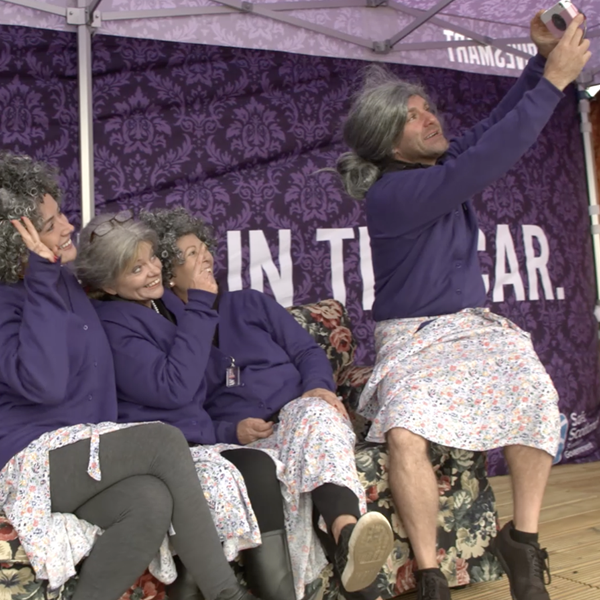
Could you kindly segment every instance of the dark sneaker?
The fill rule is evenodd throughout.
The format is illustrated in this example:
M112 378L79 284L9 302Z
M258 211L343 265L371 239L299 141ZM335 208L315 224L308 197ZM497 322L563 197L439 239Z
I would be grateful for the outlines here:
M393 535L391 527L387 519L381 514L377 512L369 512L362 516L357 523L345 526L341 531L335 551L335 563L344 589L349 592L354 592L365 588L372 584L393 548Z
M217 595L217 600L259 600L256 596L252 595L249 591L239 584L234 587L225 589Z
M417 600L451 600L450 591L447 580L440 569L428 569L426 570L419 570L415 572L417 583Z
M513 600L551 600L545 585L545 573L547 573L549 585L551 580L550 575L548 553L536 543L520 543L513 540L510 531L515 528L512 521L504 526L492 542L491 550L498 559L508 577Z

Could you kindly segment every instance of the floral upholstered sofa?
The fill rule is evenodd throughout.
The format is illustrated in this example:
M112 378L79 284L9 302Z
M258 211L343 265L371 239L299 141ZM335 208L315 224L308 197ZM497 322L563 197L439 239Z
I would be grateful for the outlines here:
M338 387L338 393L343 397L352 418L357 437L356 461L359 474L366 492L369 510L377 510L389 519L395 534L395 547L376 583L383 599L388 599L415 588L415 561L402 523L395 512L388 482L388 455L384 445L370 444L364 441L369 424L355 412L360 394L373 368L353 365L353 359L356 343L351 332L348 316L343 306L335 300L326 300L318 303L290 308L290 312L324 349L332 364ZM497 529L494 495L487 479L485 454L432 445L431 458L437 476L440 496L440 508L438 524L438 557L442 569L452 587L498 579L502 572L496 560L488 551L488 546ZM75 581L70 581L60 590L48 591L44 582L36 582L33 572L12 528L0 512L0 600L69 600ZM167 598L164 587L146 572L121 600L163 600ZM329 566L317 581L309 585L308 593L318 586L323 588L323 600L338 600L339 590Z

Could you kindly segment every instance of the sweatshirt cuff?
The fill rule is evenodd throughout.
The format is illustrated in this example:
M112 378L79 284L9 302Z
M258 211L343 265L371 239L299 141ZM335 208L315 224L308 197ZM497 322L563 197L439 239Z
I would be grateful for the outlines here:
M216 294L202 290L190 289L188 292L188 303L193 302L198 302L204 306L212 309L216 298Z
M543 73L547 60L547 59L538 52L536 55L529 60L529 66L538 72Z
M47 283L53 281L57 281L60 274L61 264L60 259L53 263L30 250L27 265L25 269L25 278L30 281L33 279Z
M220 421L215 421L214 423L216 439L217 443L224 443L239 444L239 441L237 437L237 429L236 424L230 422Z
M535 89L539 88L543 90L548 94L552 94L556 97L557 101L556 103L564 98L566 95L547 79L544 77L542 77L537 85Z
M335 393L336 391L336 387L334 381L328 378L321 380L312 380L303 385L303 389L302 394L303 394L313 389L319 388L328 390Z

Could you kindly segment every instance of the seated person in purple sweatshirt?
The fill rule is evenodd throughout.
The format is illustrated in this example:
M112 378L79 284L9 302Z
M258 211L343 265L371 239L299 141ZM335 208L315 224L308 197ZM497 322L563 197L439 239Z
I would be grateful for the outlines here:
M546 553L538 544L538 521L546 482L559 441L558 396L531 343L529 335L507 320L484 308L486 297L477 255L478 225L470 198L508 171L531 148L563 96L562 90L577 77L590 55L577 18L557 44L537 15L532 22L532 37L540 53L530 61L521 77L488 118L449 144L434 110L423 89L378 71L376 81L368 82L352 106L344 128L344 138L352 150L339 158L337 167L349 195L365 199L375 276L376 366L360 400L360 412L373 421L367 440L387 443L390 454L390 482L395 503L407 531L419 568L417 575L419 599L449 600L449 588L436 560L436 535L439 494L427 451L429 442L480 452L503 446L512 478L515 516L499 533L492 546L508 576L515 600L549 600L543 577Z
M218 320L206 373L208 387L205 408L214 420L230 426L232 441L269 451L283 466L281 478L291 505L288 515L288 535L297 581L309 582L318 575L324 556L311 525L313 506L322 518L329 533L324 538L347 592L362 590L359 597L376 598L378 594L372 583L391 550L392 534L388 522L378 513L361 514L365 509L365 496L356 471L354 452L355 438L343 405L336 396L331 366L324 352L286 310L266 295L252 290L230 292L220 291L213 310ZM207 256L212 268L212 257L208 251L214 243L205 224L182 208L141 214L141 219L158 232L159 254L163 263L163 279L168 289L163 298L171 306L189 306L191 282L198 256Z
M4 153L0 155L0 507L14 527L38 578L48 580L51 588L60 586L75 573L76 564L89 553L81 566L73 600L118 600L151 562L173 524L172 544L208 600L249 600L253 597L240 586L226 561L184 437L176 428L159 423L117 425L117 404L113 362L109 344L93 306L66 264L75 259L77 251L71 238L74 229L59 208L60 192L52 169L27 157ZM161 564L160 573L167 581L174 578L173 566Z
M232 561L240 549L247 548L252 526L243 522L248 514L256 529L256 544L262 540L261 546L248 549L243 553L247 581L263 600L281 600L294 597L294 583L285 536L283 501L274 461L262 451L237 448L227 450L221 455L205 446L220 443L238 442L231 424L212 420L204 408L206 393L205 372L218 317L213 308L217 290L209 254L199 256L190 279L189 301L186 306L170 292L163 297L161 261L156 257L157 235L149 226L134 219L130 210L115 214L102 214L95 217L81 232L76 268L77 275L89 294L98 299L95 306L113 351L118 399L118 421L124 422L159 420L179 428L188 440L199 477L205 482L217 529L223 542L235 544L226 554ZM231 463L242 473L242 495L222 487L220 479L228 476L228 470L238 472ZM184 589L169 590L169 598L186 594L196 598L197 587L192 580Z

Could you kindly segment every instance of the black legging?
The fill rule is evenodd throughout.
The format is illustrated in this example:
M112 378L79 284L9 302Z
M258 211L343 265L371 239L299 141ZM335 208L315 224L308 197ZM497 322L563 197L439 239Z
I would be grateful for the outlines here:
M50 452L50 487L53 512L74 513L106 529L83 566L73 600L117 600L144 570L157 550L171 522L175 531L171 539L173 546L207 600L214 600L224 589L237 587L237 581L225 558L186 440L178 429L161 423L152 423L119 430L100 436L100 453L101 481L94 480L87 474L90 446L89 438ZM151 512L143 518L147 506ZM138 496L138 489L147 490Z
M359 500L351 489L331 483L325 483L312 491L311 495L315 509L323 518L330 533L334 522L339 516L346 515L354 516L357 520L361 517Z
M246 448L224 451L221 455L237 467L244 479L250 500L262 533L283 529L284 525L283 503L280 485L276 475L275 463L266 453L259 450ZM336 518L342 515L351 515L360 519L360 512L359 501L355 494L348 488L329 483L325 483L311 492L312 499L316 510L323 518L329 532Z
M247 448L223 451L222 456L235 465L242 475L261 533L265 533L284 529L284 512L283 501L280 484L277 478L275 462L263 451Z

